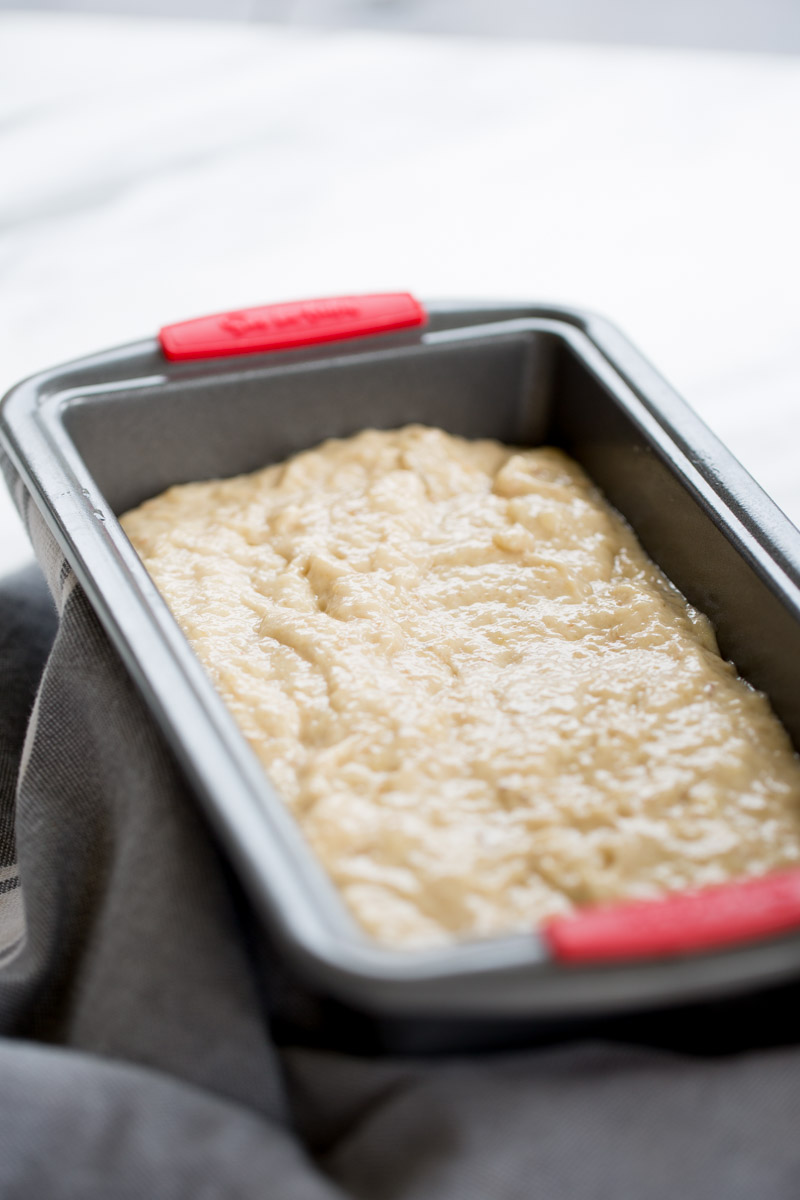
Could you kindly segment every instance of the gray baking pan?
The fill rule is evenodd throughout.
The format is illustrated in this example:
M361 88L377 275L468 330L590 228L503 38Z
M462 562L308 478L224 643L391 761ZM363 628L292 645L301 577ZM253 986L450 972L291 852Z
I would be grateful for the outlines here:
M265 926L298 976L319 992L380 1015L537 1019L614 1012L742 992L800 973L800 876L792 873L609 914L581 913L570 924L428 950L394 952L377 945L357 928L212 686L118 524L117 515L175 483L249 471L330 437L421 421L469 437L489 436L517 444L555 443L577 458L635 529L643 545L692 603L712 617L722 651L748 680L766 692L797 746L800 742L800 535L682 401L611 325L587 313L532 304L430 304L384 320L385 306L346 300L231 313L43 372L9 392L0 411L2 445L38 505L196 790Z

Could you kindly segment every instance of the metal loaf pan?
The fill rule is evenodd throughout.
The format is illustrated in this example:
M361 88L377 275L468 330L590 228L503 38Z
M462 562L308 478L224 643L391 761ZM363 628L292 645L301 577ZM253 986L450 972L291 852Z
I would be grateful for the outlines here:
M233 722L114 517L173 483L247 472L332 436L420 421L469 437L491 436L515 444L556 443L578 459L636 531L645 548L690 600L713 619L722 652L752 684L766 692L792 738L800 746L800 535L672 390L609 323L579 311L525 304L428 304L426 320L367 328L352 321L359 299L338 313L345 325L317 337L326 310L314 310L311 336L258 341L273 318L238 313L215 318L222 342L200 338L179 362L164 355L170 338L140 342L47 371L12 390L0 411L0 437L185 769L250 894L254 907L295 972L316 991L378 1016L515 1021L619 1012L741 993L800 973L800 885L794 873L630 912L625 908L599 933L591 910L566 928L467 942L429 951L394 952L372 943L356 926ZM295 321L289 305L281 329Z

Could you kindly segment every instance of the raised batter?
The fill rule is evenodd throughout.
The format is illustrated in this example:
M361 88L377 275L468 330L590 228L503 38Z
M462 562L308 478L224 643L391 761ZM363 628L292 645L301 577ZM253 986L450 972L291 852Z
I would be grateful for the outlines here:
M469 442L426 427L338 439L249 476L172 488L124 517L123 527L243 730L360 924L380 942L399 947L528 928L546 915L611 897L644 897L796 863L800 860L800 764L765 698L750 688L718 654L710 625L663 576L576 464L554 448L520 451L489 441Z

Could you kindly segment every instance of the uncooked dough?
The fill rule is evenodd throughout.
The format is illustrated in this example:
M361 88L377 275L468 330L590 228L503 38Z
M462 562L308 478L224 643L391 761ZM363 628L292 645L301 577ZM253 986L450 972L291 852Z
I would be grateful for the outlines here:
M529 928L549 915L610 898L647 897L794 864L800 860L800 764L770 706L718 654L712 629L645 555L632 532L573 461L556 449L517 450L492 441L467 441L433 428L412 427L332 441L248 476L174 487L123 517L124 529L265 768L363 929L381 942L399 948Z

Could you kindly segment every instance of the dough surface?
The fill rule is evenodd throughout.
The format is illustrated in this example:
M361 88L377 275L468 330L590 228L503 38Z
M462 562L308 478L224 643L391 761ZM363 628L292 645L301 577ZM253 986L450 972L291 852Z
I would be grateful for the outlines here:
M251 475L174 487L124 516L123 526L163 596L356 919L373 938L399 949L529 928L547 916L593 901L651 896L800 862L800 763L766 699L743 682L718 654L712 629L644 554L631 531L572 460L553 448L519 451L492 441L469 442L434 429L414 426L329 442Z

